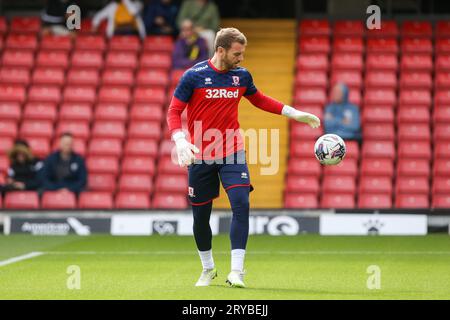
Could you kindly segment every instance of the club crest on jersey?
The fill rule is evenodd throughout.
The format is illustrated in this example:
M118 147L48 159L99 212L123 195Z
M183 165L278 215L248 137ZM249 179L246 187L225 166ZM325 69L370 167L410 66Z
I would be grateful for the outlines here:
M233 81L232 85L235 86L239 86L240 84L240 78L237 76L232 76Z
M194 192L194 188L192 187L188 187L188 193L189 197L194 198L195 196Z
M205 85L211 85L212 83L212 79L208 77L206 78L205 79Z

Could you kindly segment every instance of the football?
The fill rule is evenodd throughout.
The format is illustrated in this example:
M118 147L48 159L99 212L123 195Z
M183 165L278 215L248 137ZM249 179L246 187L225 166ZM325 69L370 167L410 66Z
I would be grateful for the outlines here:
M345 143L341 137L335 134L325 134L317 139L314 148L314 152L316 157L322 165L335 165L340 163L344 159L346 152L346 148Z

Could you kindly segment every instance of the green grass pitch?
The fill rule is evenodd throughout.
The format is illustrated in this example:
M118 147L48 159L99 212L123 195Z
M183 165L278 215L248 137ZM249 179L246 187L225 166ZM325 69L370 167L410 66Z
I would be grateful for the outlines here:
M198 288L194 287L201 268L192 237L161 236L135 237L90 236L44 237L20 235L0 236L0 299L235 299L419 299L450 299L450 237L446 235L431 235L423 237L326 237L315 235L288 237L250 236L246 261L246 289L229 288L225 283L230 266L229 240L227 235L216 236L213 241L214 255L219 274L210 287ZM381 288L372 290L367 289L367 268L371 265L380 266ZM70 265L80 266L80 289L71 290L67 288L68 275L67 270ZM4 264L12 258L22 256L31 252L43 252L39 256L11 263Z

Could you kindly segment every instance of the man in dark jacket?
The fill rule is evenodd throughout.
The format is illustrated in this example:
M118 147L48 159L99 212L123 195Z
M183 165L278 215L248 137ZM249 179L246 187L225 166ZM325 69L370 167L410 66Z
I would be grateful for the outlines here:
M178 32L176 24L176 20L178 9L172 0L149 0L145 6L143 12L143 18L146 29L147 34L168 35L175 36Z
M69 133L65 133L61 135L60 146L59 150L51 154L46 159L42 170L43 190L56 190L65 189L75 193L79 193L83 191L86 185L87 177L87 172L84 159L73 151L73 136Z

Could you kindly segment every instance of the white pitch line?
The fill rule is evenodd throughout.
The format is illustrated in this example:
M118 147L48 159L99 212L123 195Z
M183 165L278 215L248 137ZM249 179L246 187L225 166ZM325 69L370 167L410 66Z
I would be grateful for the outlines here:
M450 251L282 251L254 251L248 250L247 254L254 255L305 255L450 255ZM197 255L196 251L50 251L42 253L50 255ZM213 254L230 254L230 251L213 251Z
M8 265L25 260L34 258L40 256L44 254L44 252L31 252L20 256L14 257L6 260L0 261L0 267L2 267Z

